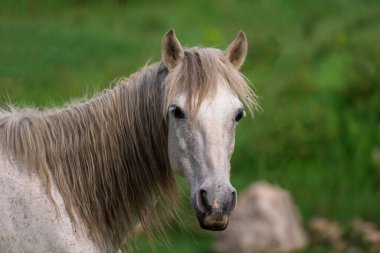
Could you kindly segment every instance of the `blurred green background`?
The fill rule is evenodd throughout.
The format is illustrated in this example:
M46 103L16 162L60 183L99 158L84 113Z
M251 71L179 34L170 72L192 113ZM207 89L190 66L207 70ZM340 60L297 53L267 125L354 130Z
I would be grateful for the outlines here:
M212 0L172 1L127 0L123 1L37 0L1 0L0 5L0 103L11 102L20 105L51 106L61 105L74 98L109 86L112 80L135 72L149 60L153 62L160 60L160 45L163 34L171 27L175 28L178 37L184 46L210 46L224 49L241 29L246 32L249 40L249 53L242 71L252 82L258 95L263 111L255 114L254 119L246 118L239 126L236 138L236 147L232 162L232 182L240 192L254 180L265 180L290 190L300 209L305 224L316 215L324 216L347 226L355 216L380 224L380 1L327 0L315 1L277 1L273 0L251 1ZM199 229L189 203L187 185L181 180L183 191L181 221L168 231L169 246L157 242L157 252L210 252L214 234ZM139 252L151 252L143 235L135 244ZM322 246L313 245L303 252L330 252Z

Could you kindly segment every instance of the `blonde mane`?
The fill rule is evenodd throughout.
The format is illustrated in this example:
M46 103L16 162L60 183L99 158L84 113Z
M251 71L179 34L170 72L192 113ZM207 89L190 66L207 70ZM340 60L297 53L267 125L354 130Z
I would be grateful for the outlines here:
M246 83L246 79L230 64L221 51L216 49L193 48L186 49L184 62L169 72L163 62L150 65L128 78L121 79L113 89L107 90L88 101L76 102L62 108L46 110L8 108L0 111L0 143L7 156L13 162L26 164L29 170L36 172L47 187L48 195L54 203L51 191L54 183L63 197L66 209L73 223L77 224L78 220L82 221L95 244L102 248L102 242L107 241L116 246L122 244L128 234L132 233L136 220L140 221L149 235L156 231L162 231L162 225L153 204L157 201L169 213L174 210L178 195L175 179L169 163L168 152L166 115L168 104L179 92L187 92L188 104L195 112L204 98L212 94L221 78L226 80L232 93L238 96L249 108L256 107L255 95Z

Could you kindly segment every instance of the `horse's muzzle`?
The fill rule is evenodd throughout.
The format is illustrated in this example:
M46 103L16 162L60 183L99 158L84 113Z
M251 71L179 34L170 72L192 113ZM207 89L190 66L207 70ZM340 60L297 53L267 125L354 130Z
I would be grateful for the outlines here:
M216 231L220 231L224 230L228 227L228 223L229 217L236 205L236 190L232 187L227 187L220 191L216 191L208 190L208 192L204 186L198 192L193 195L193 206L200 225L203 229Z

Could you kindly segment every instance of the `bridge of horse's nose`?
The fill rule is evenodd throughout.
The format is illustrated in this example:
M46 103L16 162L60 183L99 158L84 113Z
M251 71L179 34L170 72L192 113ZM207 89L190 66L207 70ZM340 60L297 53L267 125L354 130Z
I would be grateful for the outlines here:
M220 187L213 189L211 188L207 189L203 187L198 191L196 201L198 209L202 212L209 214L213 212L217 212L230 213L236 206L237 199L236 195L236 190L231 187L227 187L227 189L220 189Z

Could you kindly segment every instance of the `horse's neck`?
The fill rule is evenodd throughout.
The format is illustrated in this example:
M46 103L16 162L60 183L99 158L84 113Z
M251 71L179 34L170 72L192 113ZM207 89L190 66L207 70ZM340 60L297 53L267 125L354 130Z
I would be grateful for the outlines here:
M0 136L5 148L24 161L32 168L39 172L41 178L50 174L65 201L68 214L75 222L75 214L81 219L93 236L93 240L98 244L103 240L118 245L132 229L134 217L138 217L148 232L154 229L148 229L160 223L152 204L157 197L169 208L176 198L176 183L169 164L167 149L167 128L162 112L162 81L165 75L160 75L157 67L148 67L142 75L137 75L113 88L85 102L71 104L64 108L38 112L32 109L15 112L6 121L4 128L9 130L4 138Z

